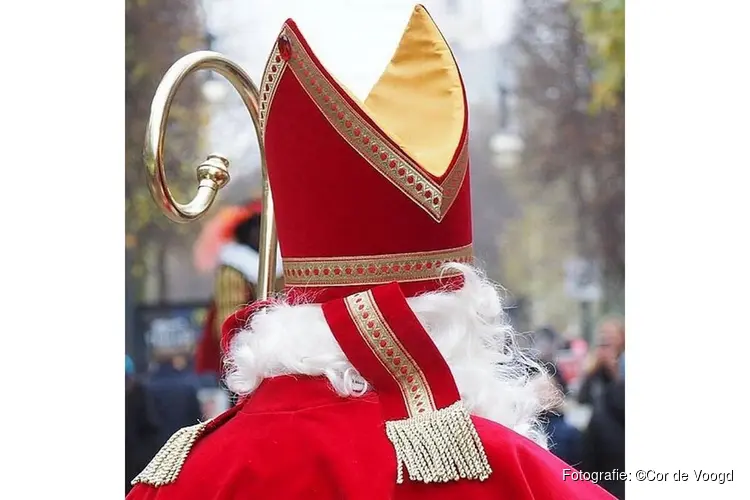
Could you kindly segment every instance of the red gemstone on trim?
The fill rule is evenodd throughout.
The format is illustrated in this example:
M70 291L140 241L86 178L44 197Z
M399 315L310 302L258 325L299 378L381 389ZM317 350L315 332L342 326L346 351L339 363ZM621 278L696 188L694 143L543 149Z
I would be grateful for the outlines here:
M359 128L355 128L354 130L354 134L355 136L359 136L361 132Z
M406 374L408 371L407 367L402 367L400 371L401 371L402 374Z
M410 264L406 264L405 266L404 264L404 270L406 271L410 271L412 266Z
M371 148L373 152L377 152L379 148L378 147L376 144L373 144L372 148Z
M345 126L348 128L350 128L352 124L352 122L348 120L345 122Z
M373 332L373 336L376 338L379 338L381 334L380 330L376 330Z
M387 153L383 152L382 154L381 152L380 158L381 156L381 160L385 161L386 160L388 156Z
M364 319L367 319L369 317L369 313L368 312L364 312L362 315L363 320Z
M418 182L415 187L417 191L421 191L423 187L422 183L420 183Z
M369 137L365 136L364 135L363 140L364 144L368 144L370 140Z
M388 343L384 340L381 340L379 343L379 344L381 347L385 347L387 344Z
M340 120L344 118L344 114L343 112L339 112L337 115Z
M287 61L291 58L291 52L292 54L291 46L290 42L286 36L281 36L278 41L278 48L281 58Z
M416 392L418 389L419 388L415 385L411 387L411 391L414 392Z
M271 67L271 71L274 72L278 71L277 70L277 66L276 65L272 65Z
M388 348L386 352L387 356L390 357L394 354L394 352L392 348Z
M410 375L410 376L407 377L407 381L408 383L412 383L414 379L414 377Z
M277 55L275 58L275 62L279 63L281 61L281 57Z
M440 201L438 197L434 197L432 201L434 205L438 205Z
M407 180L407 183L412 184L414 181L414 177L411 175L409 175L406 180Z
M323 274L327 276L330 274L330 270L329 268L325 268L323 271Z
M430 190L426 190L424 194L425 198L428 198L432 196L432 194Z
M390 168L394 169L397 165L397 162L395 160L391 160L389 163Z
M397 172L399 176L403 176L405 174L405 170L402 166L402 168L399 168Z
M395 365L399 365L401 361L400 358L396 357L397 358L394 358L393 362Z
M318 271L320 270L316 268L313 270L313 274L316 276L318 276L320 271Z
M374 321L370 321L367 323L367 327L371 329L374 328L375 324Z

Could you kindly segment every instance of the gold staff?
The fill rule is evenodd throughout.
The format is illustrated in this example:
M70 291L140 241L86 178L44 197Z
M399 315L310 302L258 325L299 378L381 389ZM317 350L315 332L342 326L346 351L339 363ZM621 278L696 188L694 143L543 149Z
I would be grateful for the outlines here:
M272 291L275 276L277 239L275 229L273 202L267 172L266 159L259 118L259 93L255 84L242 68L219 53L208 51L200 51L186 55L173 64L161 81L153 98L146 134L143 157L148 176L151 194L158 205L169 219L179 223L193 221L205 214L214 201L218 191L229 182L229 161L220 155L212 154L197 168L198 190L192 201L186 204L178 203L171 194L166 180L163 157L165 134L170 107L180 84L190 73L205 69L216 71L229 81L241 97L254 123L259 143L262 179L262 207L259 248L260 262L257 296L261 300L266 299Z

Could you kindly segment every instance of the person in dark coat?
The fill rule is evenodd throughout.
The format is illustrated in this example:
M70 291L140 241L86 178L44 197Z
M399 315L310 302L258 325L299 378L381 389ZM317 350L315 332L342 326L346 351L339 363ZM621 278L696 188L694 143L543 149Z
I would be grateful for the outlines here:
M599 404L609 386L620 378L620 359L624 352L624 325L618 318L609 318L601 323L593 358L588 367L578 394L578 400L581 404L588 405L593 408Z
M125 474L126 494L131 488L130 482L148 463L161 445L159 441L159 425L151 399L142 384L136 379L132 360L126 356L125 426Z
M568 393L568 386L557 365L557 357L558 349L562 344L562 340L559 334L550 327L543 327L534 332L534 347L538 354L538 359L547 372L555 381L564 396Z
M202 419L202 413L198 396L198 391L202 384L200 378L195 374L184 355L166 356L160 358L145 384L154 401L156 410L160 423L159 439L162 445L179 429L196 424Z
M578 429L566 421L564 409L564 392L558 378L548 375L542 375L543 390L547 391L544 396L549 405L547 409L540 417L545 433L548 437L549 450L559 458L573 467L579 467L582 460L582 435Z
M617 469L625 471L625 386L624 379L618 379L607 387L600 401L594 406L590 422L583 436L583 450L581 470L588 472L602 472ZM625 499L625 481L603 481L598 484L620 500Z

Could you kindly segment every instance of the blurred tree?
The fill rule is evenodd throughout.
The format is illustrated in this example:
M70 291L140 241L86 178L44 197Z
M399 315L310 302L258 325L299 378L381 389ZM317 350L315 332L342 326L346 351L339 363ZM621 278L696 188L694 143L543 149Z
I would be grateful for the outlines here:
M517 50L519 117L521 133L525 146L522 158L524 180L537 187L537 197L563 186L567 199L563 200L557 195L544 201L572 208L575 223L574 229L575 252L578 256L598 262L603 270L606 307L616 308L620 304L625 272L624 251L624 111L622 98L609 101L607 106L591 106L599 98L593 95L595 76L601 74L598 56L593 56L581 25L578 8L569 2L551 2L547 0L522 0L516 26L515 43ZM625 96L615 88L610 87L610 95Z
M126 113L125 147L126 163L125 179L126 189L126 245L131 276L129 283L137 288L134 294L136 300L156 301L162 299L166 286L165 258L170 245L185 243L195 229L173 223L163 216L150 195L142 162L142 147L152 99L159 81L172 63L185 54L203 48L207 42L199 0L126 0L126 93L125 97ZM175 196L183 202L195 187L195 169L202 138L200 132L207 120L199 80L192 78L183 83L171 108L165 156L170 172L170 185ZM156 280L150 287L148 277Z
M617 107L624 98L625 80L625 0L575 0L576 9L581 20L585 37L591 49L591 61L594 68L594 80L592 86L592 105L594 110Z

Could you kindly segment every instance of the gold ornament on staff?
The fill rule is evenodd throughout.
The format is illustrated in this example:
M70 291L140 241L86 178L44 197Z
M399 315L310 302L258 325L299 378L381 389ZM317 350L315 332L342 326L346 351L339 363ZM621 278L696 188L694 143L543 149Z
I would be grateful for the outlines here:
M259 93L257 87L244 70L235 63L219 53L208 51L200 51L186 55L173 64L161 81L153 99L146 134L143 156L145 167L148 173L149 187L155 201L169 219L179 223L193 221L204 215L213 203L219 190L229 182L229 161L220 155L212 154L197 168L198 190L193 199L187 204L178 203L172 195L167 184L163 157L166 128L171 104L182 81L190 74L204 69L215 71L228 80L240 95L253 121L258 139L261 159L262 189L262 207L259 248L260 262L257 296L261 300L266 299L272 291L275 273L277 240L276 236L273 204L267 172L266 158L259 117Z

